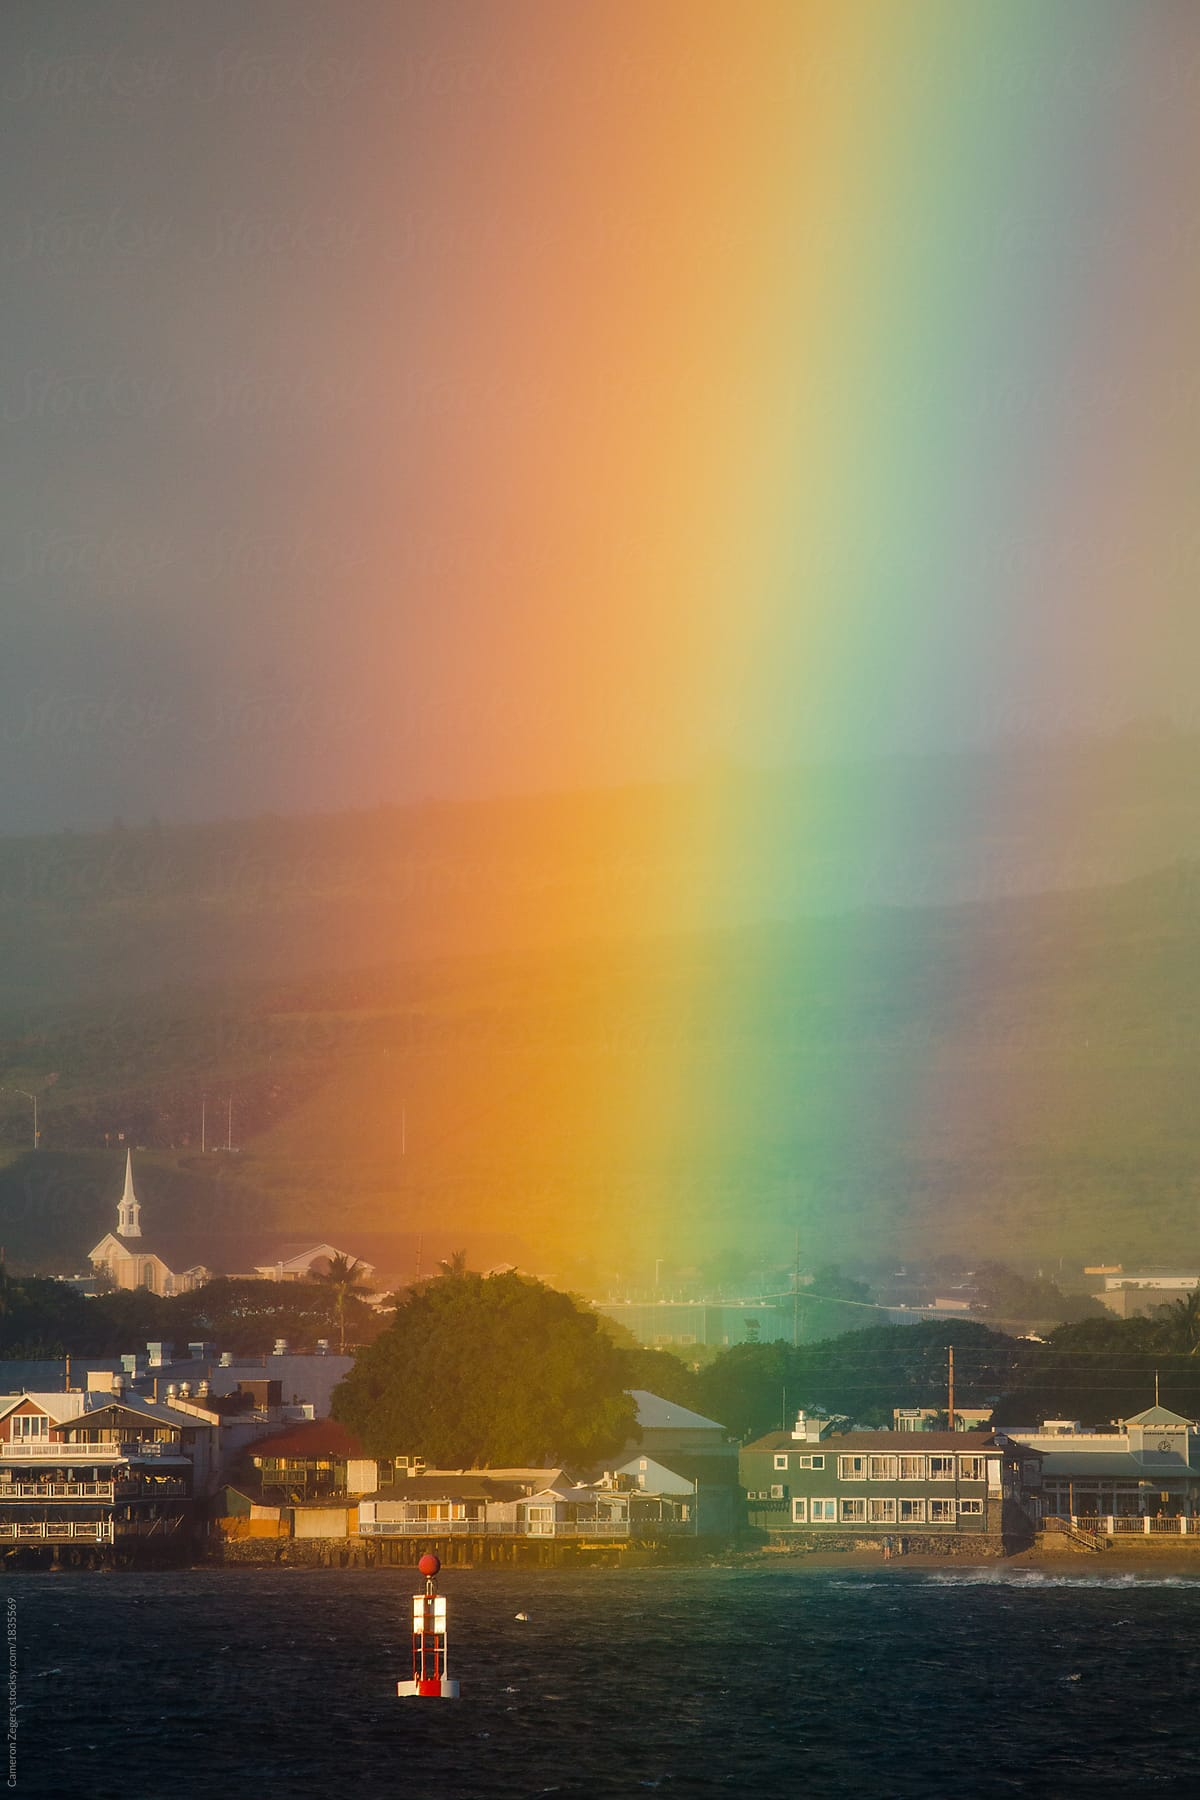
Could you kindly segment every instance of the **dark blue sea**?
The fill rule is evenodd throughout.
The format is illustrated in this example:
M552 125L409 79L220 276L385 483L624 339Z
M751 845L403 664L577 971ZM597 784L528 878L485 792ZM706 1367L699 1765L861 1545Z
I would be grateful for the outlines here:
M258 1800L448 1800L518 1796L817 1796L1200 1795L1200 1578L1103 1575L1070 1564L1069 1572L768 1569L448 1572L451 1671L463 1684L460 1702L396 1700L394 1681L408 1670L407 1620L414 1580L406 1571L238 1570L8 1576L0 1593L15 1604L16 1791L28 1799L161 1800L246 1796Z

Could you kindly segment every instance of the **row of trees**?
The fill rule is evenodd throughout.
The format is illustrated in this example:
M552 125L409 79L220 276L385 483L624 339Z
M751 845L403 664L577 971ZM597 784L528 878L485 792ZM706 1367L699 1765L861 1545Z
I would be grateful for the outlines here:
M627 1389L645 1387L720 1422L739 1440L789 1426L800 1408L844 1417L864 1425L889 1426L894 1406L948 1407L948 1348L954 1347L956 1405L992 1408L996 1423L1036 1423L1045 1417L1070 1416L1096 1425L1137 1412L1153 1401L1156 1381L1164 1404L1200 1419L1200 1301L1194 1297L1148 1320L1091 1319L1062 1325L1043 1341L1014 1338L969 1321L869 1328L810 1345L746 1344L724 1351L705 1366L691 1369L671 1353L618 1344L592 1310L519 1274L483 1277L460 1270L454 1280L430 1282L398 1298L392 1322L362 1354L335 1396L335 1413L378 1454L412 1451L444 1466L596 1461L636 1436Z
M747 1344L726 1350L698 1369L667 1353L620 1344L598 1314L570 1296L512 1271L485 1277L469 1271L461 1252L444 1264L442 1275L394 1296L390 1320L365 1305L358 1266L339 1258L324 1278L296 1284L221 1279L169 1301L137 1289L86 1300L65 1283L37 1278L10 1280L0 1266L0 1356L116 1355L147 1339L208 1339L244 1355L265 1352L279 1336L304 1349L323 1337L360 1346L355 1365L335 1394L334 1411L378 1455L405 1450L444 1466L595 1463L637 1438L636 1415L629 1389L647 1388L718 1421L739 1439L789 1425L799 1408L847 1417L864 1425L889 1425L894 1405L946 1407L949 1346L954 1348L956 1402L993 1408L996 1423L1031 1423L1058 1415L1098 1424L1139 1411L1153 1400L1156 1380L1163 1403L1193 1418L1200 1418L1200 1295L1192 1295L1148 1319L1095 1318L1061 1325L1040 1341L1010 1337L968 1321L876 1327L807 1345Z
M344 1258L337 1258L326 1273L298 1283L218 1278L188 1293L165 1298L143 1289L112 1291L88 1298L64 1281L39 1277L11 1278L0 1263L0 1357L31 1360L76 1355L115 1356L158 1338L180 1345L203 1338L240 1354L264 1354L282 1336L295 1348L311 1350L322 1337L337 1346L369 1340L385 1323L364 1300L362 1270Z

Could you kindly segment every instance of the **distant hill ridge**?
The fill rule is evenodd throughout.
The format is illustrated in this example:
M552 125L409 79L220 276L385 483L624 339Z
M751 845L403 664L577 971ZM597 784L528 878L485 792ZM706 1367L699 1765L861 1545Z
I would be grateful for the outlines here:
M956 901L1109 886L1200 855L1200 736L1144 728L1108 738L766 772L729 771L691 782L583 793L424 804L305 818L268 818L0 840L0 1011L151 991L167 986L291 976L718 929L881 905L935 907Z

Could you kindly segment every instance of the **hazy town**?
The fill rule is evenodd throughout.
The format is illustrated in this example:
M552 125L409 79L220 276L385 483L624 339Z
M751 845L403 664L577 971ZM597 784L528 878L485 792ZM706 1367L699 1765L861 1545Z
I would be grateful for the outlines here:
M5 1567L167 1567L196 1561L353 1567L411 1563L415 1544L451 1563L633 1563L785 1552L980 1559L1021 1553L1200 1553L1200 1272L1104 1264L1025 1276L1003 1265L940 1257L932 1265L849 1273L835 1265L745 1268L710 1286L704 1270L655 1263L652 1284L601 1297L568 1295L512 1265L475 1272L459 1249L395 1286L351 1242L263 1240L250 1267L220 1272L221 1244L184 1240L155 1220L154 1178L131 1149L109 1148L111 1217L80 1272L67 1278L4 1267L0 1275L0 1548Z

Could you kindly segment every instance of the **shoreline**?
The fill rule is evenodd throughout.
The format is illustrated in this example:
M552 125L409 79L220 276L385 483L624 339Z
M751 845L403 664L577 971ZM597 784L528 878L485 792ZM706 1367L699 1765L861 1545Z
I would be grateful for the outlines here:
M1112 1575L1158 1577L1200 1576L1200 1548L1186 1552L1177 1548L1090 1551L1059 1548L1037 1545L1006 1555L946 1555L916 1552L884 1559L877 1548L808 1551L786 1548L734 1547L689 1558L631 1557L617 1561L500 1564L464 1562L446 1566L446 1573L465 1574L521 1573L534 1579L542 1572L608 1573L631 1569L673 1572L685 1570L785 1570L868 1574L913 1572L1051 1574L1085 1579ZM413 1563L343 1562L266 1558L202 1559L120 1568L106 1562L87 1566L0 1566L0 1575L161 1573L177 1574L191 1571L345 1573L368 1575L379 1571L406 1574L417 1565Z
M1139 1552L1106 1550L1096 1552L1053 1549L1036 1546L1012 1554L987 1557L945 1556L934 1554L895 1555L886 1562L877 1550L813 1552L764 1551L743 1557L747 1564L777 1563L792 1569L803 1567L859 1572L909 1569L949 1573L956 1571L1024 1571L1085 1576L1110 1574L1161 1575L1193 1575L1200 1580L1200 1551L1182 1551L1174 1548Z

